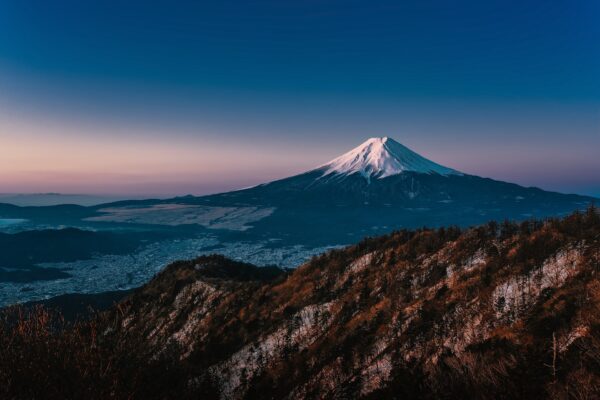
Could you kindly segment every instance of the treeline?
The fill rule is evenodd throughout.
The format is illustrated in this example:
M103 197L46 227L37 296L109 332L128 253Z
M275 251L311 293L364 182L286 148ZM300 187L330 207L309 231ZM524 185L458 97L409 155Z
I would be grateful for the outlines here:
M143 355L144 340L134 337L121 338L105 334L111 325L106 316L100 316L89 321L69 323L60 315L40 306L30 309L15 307L4 310L0 323L0 398L5 399L150 399L187 398L184 366L178 362L174 352L166 352L158 358L148 358Z

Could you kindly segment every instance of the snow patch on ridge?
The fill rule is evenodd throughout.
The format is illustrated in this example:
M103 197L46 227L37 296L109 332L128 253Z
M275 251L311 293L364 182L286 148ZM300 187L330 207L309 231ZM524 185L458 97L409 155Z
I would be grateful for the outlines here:
M324 170L322 177L327 177L333 175L350 175L358 172L369 181L373 178L378 179L407 172L413 172L429 174L436 173L442 175L462 174L457 171L430 161L390 138L384 137L380 138L372 138L350 151L317 168Z

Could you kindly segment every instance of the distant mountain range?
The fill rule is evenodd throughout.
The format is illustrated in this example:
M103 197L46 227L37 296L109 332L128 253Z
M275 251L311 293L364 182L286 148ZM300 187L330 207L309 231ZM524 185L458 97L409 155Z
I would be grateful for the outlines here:
M96 195L74 194L50 193L0 193L0 202L21 206L49 206L63 204L73 204L85 206L91 206L99 204L121 200L127 198L123 196L104 196Z
M238 239L277 239L290 244L340 244L356 242L365 236L389 232L393 229L451 225L469 226L492 220L521 220L534 217L560 216L585 207L596 199L591 197L545 191L467 174L430 161L390 138L384 137L370 139L348 152L323 165L301 174L241 190L200 197L188 196L162 200L130 200L88 207L66 206L18 208L0 204L0 218L22 218L39 221L102 226L118 224L162 226L199 225L205 228L238 233Z

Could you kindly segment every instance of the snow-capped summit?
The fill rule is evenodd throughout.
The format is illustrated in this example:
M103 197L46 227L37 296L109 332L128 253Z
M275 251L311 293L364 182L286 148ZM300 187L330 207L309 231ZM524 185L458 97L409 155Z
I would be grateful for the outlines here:
M334 175L348 175L359 173L370 181L371 178L378 179L407 172L413 172L429 174L435 173L441 175L461 174L458 171L442 166L423 157L394 140L386 137L371 138L350 151L319 167L319 169L324 170L323 177Z

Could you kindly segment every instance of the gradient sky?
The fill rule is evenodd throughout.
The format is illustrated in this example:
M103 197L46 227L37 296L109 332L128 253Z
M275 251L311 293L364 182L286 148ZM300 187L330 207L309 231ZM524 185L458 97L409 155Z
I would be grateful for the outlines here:
M145 195L200 194L243 187L300 172L323 163L374 136L390 136L430 159L461 171L541 188L600 196L600 1L563 1L287 1L49 1L5 0L0 2L0 192L62 192Z

